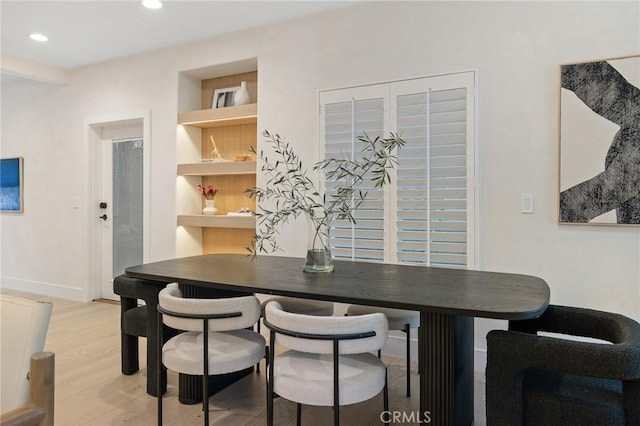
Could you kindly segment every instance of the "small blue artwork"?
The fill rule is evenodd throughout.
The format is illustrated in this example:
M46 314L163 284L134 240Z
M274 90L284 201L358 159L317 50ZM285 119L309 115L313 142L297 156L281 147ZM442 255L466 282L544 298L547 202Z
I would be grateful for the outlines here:
M22 173L23 163L23 157L0 159L0 211L7 212L23 212L22 180L23 172Z

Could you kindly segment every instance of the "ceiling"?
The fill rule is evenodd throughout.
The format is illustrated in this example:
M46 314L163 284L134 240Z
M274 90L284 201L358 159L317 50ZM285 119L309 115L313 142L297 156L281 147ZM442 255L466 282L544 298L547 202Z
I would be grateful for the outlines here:
M202 39L221 34L291 19L323 11L347 6L363 0L349 1L312 1L308 0L288 1L220 1L214 0L202 1L166 0L162 8L157 10L145 9L139 0L116 1L112 0L94 1L38 1L22 0L14 1L0 0L1 51L19 58L64 69L69 69ZM49 42L42 43L31 40L28 35L36 31L49 37Z

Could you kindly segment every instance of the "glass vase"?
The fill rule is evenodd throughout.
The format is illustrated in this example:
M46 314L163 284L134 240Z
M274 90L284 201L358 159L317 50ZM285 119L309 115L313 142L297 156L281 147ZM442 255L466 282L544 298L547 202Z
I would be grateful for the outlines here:
M307 216L308 238L308 244L306 258L304 268L304 272L315 273L328 273L333 271L333 266L332 257L329 244L330 239L329 237L330 221L317 211L311 211Z

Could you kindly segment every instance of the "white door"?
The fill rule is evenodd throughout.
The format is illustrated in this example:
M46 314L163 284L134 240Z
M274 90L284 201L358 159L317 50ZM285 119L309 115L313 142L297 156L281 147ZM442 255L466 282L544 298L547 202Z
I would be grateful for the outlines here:
M148 144L149 138L148 113L134 116L117 116L88 123L89 136L88 141L91 145L92 168L91 177L91 204L90 213L92 244L91 279L92 283L91 298L120 299L113 292L113 279L124 272L127 267L144 263L147 256L149 229L149 153Z
M102 196L98 204L98 211L97 220L101 222L102 235L101 260L101 298L117 299L113 292L113 278L124 273L125 268L143 263L143 202L144 140L139 137L111 140L102 140Z

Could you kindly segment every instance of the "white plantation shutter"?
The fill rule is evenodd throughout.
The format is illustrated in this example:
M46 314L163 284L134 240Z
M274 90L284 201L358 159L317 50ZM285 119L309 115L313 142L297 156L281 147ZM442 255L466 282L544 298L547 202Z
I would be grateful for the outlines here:
M387 137L390 131L399 132L407 144L398 153L398 166L392 173L392 183L384 189L375 189L371 181L366 181L361 189L368 192L367 200L355 214L356 225L345 221L334 221L331 231L331 247L334 258L461 268L475 268L474 236L475 126L474 73L468 72L359 87L320 92L322 153L325 158L336 157L346 154L357 160L361 147L356 138L365 132L373 138L377 136ZM325 190L328 195L334 192L337 182L325 181Z
M440 266L467 267L467 187L466 110L466 88L455 88L397 96L397 128L408 144L398 153L398 161L396 183L397 188L396 261L400 263L413 263Z
M364 145L363 143L357 140L357 136L365 133L373 138L384 135L385 113L385 99L380 97L325 104L324 140L325 157L340 158L347 155L356 160ZM358 189L367 192L367 199L354 214L356 225L345 219L333 221L330 231L330 245L334 258L340 259L384 261L384 190L375 188L371 181L365 181ZM325 193L328 199L334 193L338 182L325 180Z

